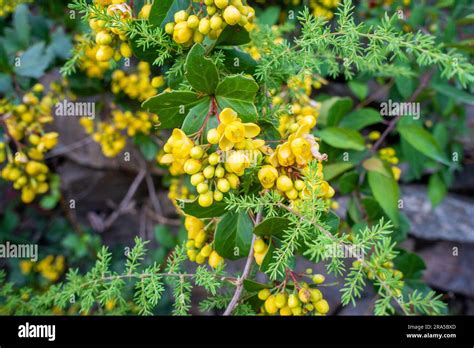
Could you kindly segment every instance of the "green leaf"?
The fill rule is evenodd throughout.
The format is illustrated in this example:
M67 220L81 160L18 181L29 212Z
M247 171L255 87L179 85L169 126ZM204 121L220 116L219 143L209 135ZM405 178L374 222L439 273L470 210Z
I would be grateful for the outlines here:
M474 96L471 94L461 89L456 88L446 83L447 84L433 84L432 87L435 90L439 93L448 97L454 98L456 100L460 102L472 105L474 105Z
M51 193L53 194L47 195L42 197L39 204L43 209L48 210L54 209L57 205L59 201L60 197L60 194L58 193Z
M173 248L176 244L175 240L172 233L171 232L166 226L162 225L156 225L154 229L154 235L157 242L162 246L168 249L169 249Z
M433 159L444 164L449 165L449 163L445 155L441 149L435 138L427 131L423 128L419 126L415 125L405 125L403 126L399 125L398 130L403 139L404 139L417 150L419 151L428 157Z
M250 38L249 34L246 29L238 25L234 26L227 26L223 31L217 40L214 46L237 46L246 44L250 42Z
M319 131L319 135L324 142L336 148L345 149L351 149L359 151L363 151L365 149L364 140L360 133L354 130L345 128L330 127Z
M420 279L423 273L426 268L425 262L417 255L413 253L406 252L405 250L401 250L398 256L394 259L395 268L403 272L404 279Z
M149 136L139 133L134 137L134 141L138 146L141 152L145 158L149 161L153 160L156 156L159 150L158 146Z
M48 66L54 58L52 52L46 49L44 42L39 42L29 48L20 56L20 65L17 67L15 69L16 74L25 77L36 78L40 78L44 73Z
M13 210L14 209L8 208L3 212L2 217L0 220L0 231L6 236L13 232L20 222L20 220L18 214ZM3 240L3 236L1 239L0 240Z
M322 102L320 112L319 120L321 124L329 127L332 126L337 126L341 120L352 108L353 104L352 99L347 97L345 98L336 97L332 97Z
M397 90L404 99L409 99L410 97L413 93L415 89L414 82L412 78L404 76L400 76L395 79L395 83Z
M203 219L204 218L210 218L217 217L221 216L226 213L226 208L227 204L223 201L219 202L215 202L209 207L205 208L200 206L197 198L193 201L189 201L177 200L178 206L182 209L185 214L191 215L195 217Z
M367 84L368 83L355 80L348 81L348 85L350 89L353 93L359 100L363 100L367 97L369 89Z
M196 93L188 91L174 91L170 92L164 92L148 99L142 104L142 107L153 113L156 113L159 117L161 125L160 128L173 128L181 126L186 116L192 108L202 101L202 97Z
M323 176L326 181L329 181L335 178L346 171L354 167L354 163L344 162L340 162L342 163L337 163L326 165L323 168Z
M71 51L73 47L70 36L65 33L63 27L58 27L51 35L51 44L50 46L53 52L58 58L66 60L71 56Z
M257 120L257 110L254 104L254 100L257 92L258 92L258 84L251 78L240 75L233 75L225 77L218 85L215 93L219 108L222 109L229 107L236 111L241 119L245 122L253 122Z
M272 217L266 219L262 222L254 227L254 233L259 236L274 236L281 239L285 231L288 227L290 222L288 219L281 217Z
M387 176L377 171L368 171L368 179L369 185L376 200L380 205L384 211L392 221L396 227L399 225L399 213L398 209L399 191L399 187L393 176Z
M210 106L210 97L206 97L190 110L183 123L181 128L187 135L197 132L202 126L209 112Z
M218 254L227 259L236 260L245 257L249 254L251 245L253 226L252 221L246 213L242 212L238 213L230 212L222 217L222 219L217 226L214 239L214 246Z
M4 47L3 40L0 40L0 72L10 72L11 68L9 63L9 59L6 51Z
M340 223L340 219L338 215L331 211L322 214L320 218L320 222L324 225L327 230L333 234L336 234L339 228Z
M382 118L379 112L374 109L370 108L363 108L354 111L346 115L341 121L339 125L342 127L351 129L358 130L362 129L370 125L376 124L382 122Z
M267 288L271 288L271 286L266 284L260 283L257 282L252 280L246 279L244 279L243 283L244 289L248 292L257 292L263 289Z
M346 173L342 175L338 182L338 187L341 194L346 194L350 193L355 190L357 186L359 178L359 174L355 171L351 171Z
M447 188L443 180L440 175L439 173L431 175L428 184L428 196L430 200L433 207L435 207L440 204L446 195L447 191Z
M268 6L267 8L256 16L257 19L259 24L271 26L277 23L280 13L281 10L279 6Z
M24 49L29 46L30 39L31 33L31 29L28 18L29 16L29 10L27 4L21 4L16 7L15 12L13 15L13 23L17 40Z
M185 76L188 81L194 90L202 92L209 95L213 94L219 81L218 71L213 61L209 58L205 57L206 51L204 47L200 44L195 44L191 49L188 54L185 65Z
M251 56L251 55L237 48L233 48L229 49L228 48L219 50L224 54L224 65L226 69L232 73L238 73L245 72L243 73L254 74L257 63Z
M180 9L185 8L185 1L169 0L161 0L157 1L154 1L151 9L149 17L149 21L152 25L159 26L165 26L165 19L170 16L171 16Z

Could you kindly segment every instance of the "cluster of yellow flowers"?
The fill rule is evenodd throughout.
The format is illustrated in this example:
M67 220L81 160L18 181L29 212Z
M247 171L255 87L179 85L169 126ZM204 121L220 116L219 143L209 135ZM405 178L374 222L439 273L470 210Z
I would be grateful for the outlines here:
M174 22L167 23L165 27L165 31L172 36L174 41L185 46L190 46L194 43L201 43L207 35L212 40L217 39L227 25L233 26L239 25L245 28L249 31L252 27L251 23L255 16L255 10L246 4L246 0L203 0L201 3L201 9L195 13L193 6L186 10L177 11L174 15ZM202 5L206 5L206 14L204 17ZM201 0L192 0L198 2Z
M206 230L211 225L215 225L212 221L206 227L203 221L195 217L189 215L185 217L185 227L188 233L188 240L186 244L187 253L189 260L198 264L203 264L208 257L208 263L212 268L216 268L225 261L213 248L212 240L212 233L208 233Z
M15 8L20 4L25 3L29 3L32 1L30 0L0 0L0 17L6 16L11 13L15 11Z
M321 161L326 159L326 156L319 153L319 145L316 139L309 131L316 125L316 118L312 115L308 115L303 118L296 132L290 134L287 141L282 144L278 145L271 155L265 158L266 164L259 170L258 175L260 182L265 189L270 189L275 188L290 200L297 204L299 199L303 199L306 195L315 194L320 197L327 198L334 197L335 191L323 178ZM315 159L318 160L318 175L321 179L317 186L309 188L302 180L308 169L309 162Z
M132 54L132 51L124 31L117 27L106 27L106 21L102 19L97 19L92 17L89 21L89 25L95 38L95 42L98 48L97 48L95 57L98 62L107 62L113 58L114 60L119 61L122 57L126 58L130 58ZM107 14L111 16L118 16L120 20L126 22L132 18L132 9L126 4L126 0L95 0L94 3L99 6L106 7ZM152 5L145 5L142 9L142 15L146 15L147 19Z
M0 147L0 163L7 161L7 163L0 173L2 178L13 183L14 188L21 191L21 198L24 203L31 203L37 195L46 193L49 189L49 169L44 162L45 154L57 145L58 133L45 131L44 126L52 121L52 109L60 89L60 85L52 84L48 93L44 93L44 85L36 84L31 91L25 94L21 104L15 105L4 99L0 100L0 114L4 114L3 119L6 129L6 134L15 143L16 151L13 155L12 150L4 142Z
M141 102L157 94L157 89L163 87L165 83L164 76L157 76L150 79L150 64L142 61L137 65L137 73L132 73L128 74L122 70L116 70L112 75L112 80L111 89L114 94L118 94L122 92L130 98Z
M80 70L84 71L89 78L96 78L103 79L104 75L111 67L110 61L98 61L96 57L99 47L97 44L92 46L84 44L86 39L81 35L76 35L75 38L77 45L85 45L84 53L81 57L78 65Z
M20 261L20 269L23 274L27 275L33 272L38 272L45 278L51 282L56 282L60 277L63 273L65 268L65 259L63 255L54 256L52 255L48 255L43 259L39 262L35 263L29 260Z
M324 315L328 313L330 308L328 303L323 297L323 293L317 288L313 288L305 282L295 283L295 289L293 290L286 288L281 289L277 288L273 295L271 290L267 288L263 289L258 292L258 298L264 302L260 310L260 315L298 316L311 314L314 315ZM325 281L325 277L321 274L312 275L313 282L318 285Z
M126 145L126 137L123 133L127 133L127 136L132 137L139 133L146 135L150 134L153 128L153 125L158 124L159 120L157 115L142 111L124 111L116 109L111 112L112 118L111 122L101 121L96 124L93 119L86 117L80 118L80 123L84 128L87 134L92 135L93 140L101 145L103 154L107 157L115 157L121 152Z
M332 19L334 15L334 12L335 8L339 5L340 1L341 0L310 0L310 8L311 8L313 12L313 16L324 17L328 19Z
M208 144L198 144L194 142L180 129L174 129L164 148L165 153L160 159L161 164L170 165L170 174L175 175L186 174L191 175L191 184L195 186L199 195L198 202L203 207L209 207L215 201L222 201L224 193L237 188L240 183L239 177L243 175L246 168L250 166L252 161L258 161L262 151L266 151L265 142L255 138L260 132L260 128L254 123L243 123L235 111L226 107L219 115L220 125L216 128L210 129L207 133ZM212 145L219 145L215 152Z

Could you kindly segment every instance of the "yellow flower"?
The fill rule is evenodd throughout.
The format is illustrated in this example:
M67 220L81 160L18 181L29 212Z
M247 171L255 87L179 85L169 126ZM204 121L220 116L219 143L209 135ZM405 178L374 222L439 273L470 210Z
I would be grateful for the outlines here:
M21 260L19 264L21 272L26 275L30 273L33 267L33 263L31 261L27 260Z
M232 149L238 143L245 142L246 138L250 139L256 137L260 132L259 126L253 123L242 123L241 119L237 117L237 113L233 110L229 108L225 108L219 115L220 124L217 129L220 137L219 142L219 147L224 151L228 151Z
M273 187L274 184L278 177L278 172L275 167L274 167L270 165L265 165L259 170L258 175L259 180L263 187L268 189L269 188Z

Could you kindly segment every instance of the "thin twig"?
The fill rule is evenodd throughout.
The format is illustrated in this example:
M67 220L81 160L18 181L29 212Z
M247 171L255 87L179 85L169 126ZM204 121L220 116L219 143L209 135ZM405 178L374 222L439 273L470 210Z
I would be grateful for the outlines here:
M109 228L122 213L124 211L130 206L130 202L146 175L146 169L142 168L132 183L127 193L120 204L118 208L105 220L104 225L104 230Z
M228 316L232 314L233 311L237 305L240 299L243 289L243 284L244 280L248 277L252 263L253 259L253 248L256 237L253 233L250 249L242 275L238 278L235 292L229 304L224 313L224 316ZM260 210L257 215L255 222L255 224L261 223L262 215L262 210Z

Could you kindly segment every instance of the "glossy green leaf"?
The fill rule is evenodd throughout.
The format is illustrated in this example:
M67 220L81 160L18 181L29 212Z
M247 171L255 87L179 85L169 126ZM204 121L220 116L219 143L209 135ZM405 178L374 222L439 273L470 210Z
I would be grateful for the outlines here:
M183 123L181 129L187 134L191 134L197 132L202 126L209 112L210 106L210 97L205 97L195 106L190 110Z
M191 201L177 200L178 206L182 209L184 213L201 219L206 218L220 217L226 213L226 208L227 204L222 201L220 202L215 202L209 207L205 208L200 206L197 199L193 200L195 201Z
M329 127L333 126L337 126L344 116L352 109L353 103L351 98L332 97L324 101L321 106L319 120L321 124Z
M233 212L229 212L222 217L217 226L214 239L214 247L218 254L227 259L236 260L245 257L249 254L251 245L253 225L249 215L243 212L237 213Z
M254 227L254 233L259 236L274 236L281 239L285 231L288 227L290 222L288 219L281 217L272 217L266 219L262 222Z
M229 107L236 111L241 119L245 122L253 122L257 120L257 110L254 104L254 100L258 89L258 84L251 78L240 75L233 75L225 78L219 83L215 92L216 97L219 109L223 109Z
M339 162L341 163L336 163L325 165L323 168L323 174L325 181L329 181L337 177L348 170L354 167L354 164L349 162Z
M214 46L237 46L246 44L250 42L250 38L249 34L246 29L238 25L234 26L227 26L223 31L217 40Z
M359 151L363 151L365 148L364 138L360 134L360 133L354 130L345 128L330 127L324 129L319 132L319 135L324 142L336 148L345 149L351 149Z
M437 142L435 138L427 131L423 128L417 125L399 125L398 130L403 139L404 139L417 150L419 151L428 157L433 159L444 164L449 165L449 163L439 144Z
M399 187L393 176L387 176L379 172L375 171L368 171L368 179L369 185L376 200L391 220L394 225L398 226L399 222L398 200L400 195L399 191Z
M161 123L161 128L172 128L181 126L186 116L191 109L202 101L202 97L196 93L188 91L173 91L171 92L164 92L156 96L147 99L142 105L143 108L158 115Z
M188 81L194 90L208 94L213 94L219 81L218 72L216 66L212 60L205 56L206 52L205 48L200 44L195 44L188 53L185 65L185 76Z

